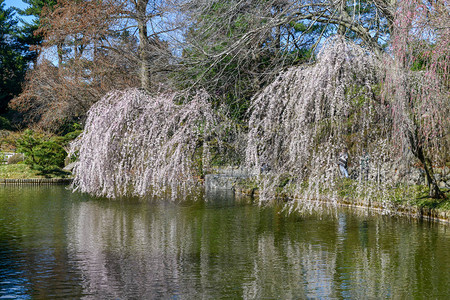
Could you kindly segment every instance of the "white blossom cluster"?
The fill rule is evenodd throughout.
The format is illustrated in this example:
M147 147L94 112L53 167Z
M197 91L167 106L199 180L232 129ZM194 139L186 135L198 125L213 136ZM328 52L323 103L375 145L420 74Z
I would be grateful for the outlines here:
M281 74L274 82L253 98L252 113L249 123L249 133L246 159L250 167L260 168L266 164L270 169L270 176L263 176L262 197L270 198L279 184L280 178L291 178L297 183L307 182L307 197L320 197L320 189L327 188L333 192L334 179L338 176L337 159L340 151L349 146L349 137L360 141L359 150L365 145L367 146L372 135L374 121L384 113L375 104L374 88L378 72L375 59L364 49L339 37L335 37L326 44L320 52L316 63L309 66L294 67Z
M196 153L200 151L200 159L206 164L208 148L202 145L206 135L216 123L216 117L207 100L209 96L203 92L199 92L183 105L176 104L177 94L173 93L151 96L139 89L130 89L122 91L114 91L106 95L89 110L84 132L72 145L72 153L79 156L75 167L73 186L75 190L109 198L124 196L161 196L167 192L173 197L183 193L188 193L196 188L199 179L197 158Z

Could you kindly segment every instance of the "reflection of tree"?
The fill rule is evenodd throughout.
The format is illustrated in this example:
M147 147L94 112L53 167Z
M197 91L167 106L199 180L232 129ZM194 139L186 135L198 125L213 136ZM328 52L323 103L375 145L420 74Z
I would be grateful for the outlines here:
M183 298L252 298L348 298L352 299L379 298L435 298L450 294L450 258L447 253L450 242L448 226L428 223L418 224L408 220L333 212L310 215L284 217L273 209L242 205L232 206L229 200L218 203L191 202L178 205L168 203L155 204L128 200L124 201L89 200L60 188L24 188L18 189L0 189L0 298L7 293L30 298L80 297L84 295L94 298L168 298L176 294Z
M444 281L448 280L450 259L443 257L441 252L435 249L441 247L435 238L441 234L445 234L445 227L432 228L425 228L409 220L397 220L390 218L372 217L368 216L364 217L365 221L361 222L360 218L350 215L347 224L349 228L358 228L358 230L348 230L342 242L336 246L336 268L334 276L335 290L339 296L354 299L358 299L370 297L379 298L398 298L403 299L415 297L423 297L433 295L437 296L449 293L449 285ZM444 273L440 275L432 274L441 269ZM432 229L436 234L429 234ZM439 262L440 266L435 263Z
M450 292L444 281L448 278L450 259L444 255L445 249L437 252L431 249L445 247L449 239L435 228L425 228L409 222L368 216L358 216L344 213L315 216L306 215L299 219L281 216L272 209L247 206L223 206L200 202L188 203L178 206L174 204L154 204L91 201L75 204L70 212L68 238L70 255L83 275L83 291L96 297L119 298L167 298L174 295L191 298L260 298L264 297L291 298L380 298L384 297L409 298L426 294L437 295ZM417 286L417 282L430 283L430 286Z
M157 298L180 293L186 295L208 295L217 298L219 292L213 287L222 285L229 286L244 281L246 269L244 263L250 260L251 250L254 239L254 235L247 235L244 224L248 221L245 209L236 217L232 218L237 208L223 210L196 210L191 207L179 208L168 206L149 206L147 211L118 209L101 206L88 202L71 211L70 227L75 229L70 233L72 242L70 248L74 250L76 260L82 262L79 266L86 278L85 289L100 295L110 297L123 297L129 293L139 298ZM240 296L240 289L228 291L231 295ZM256 216L253 209L251 220ZM240 252L243 248L247 253Z

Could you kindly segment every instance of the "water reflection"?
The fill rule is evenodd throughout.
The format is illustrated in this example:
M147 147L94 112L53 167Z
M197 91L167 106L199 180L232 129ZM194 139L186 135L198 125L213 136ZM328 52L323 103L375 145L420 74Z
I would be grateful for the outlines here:
M285 216L273 207L259 207L224 196L214 197L207 196L207 200L180 204L129 200L118 201L96 200L65 191L52 189L34 192L34 200L27 196L16 201L5 200L0 191L0 280L1 286L0 297L11 295L35 298L47 298L55 295L72 297L128 299L133 298L173 298L186 299L209 298L244 298L253 299L270 298L293 299L315 298L348 299L373 298L443 298L450 295L450 236L448 226L430 223L417 223L409 220L367 214L360 215L341 210L319 215L310 214Z
M0 298L21 299L47 299L59 296L76 297L81 294L81 288L76 284L72 284L80 279L77 269L68 258L66 247L66 215L71 201L63 201L68 192L60 187L55 189L32 187L25 187L21 189L9 186L0 186Z

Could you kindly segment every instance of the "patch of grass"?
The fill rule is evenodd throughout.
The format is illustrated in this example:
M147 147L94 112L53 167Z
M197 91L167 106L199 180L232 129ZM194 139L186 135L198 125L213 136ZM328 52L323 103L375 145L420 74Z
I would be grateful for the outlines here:
M32 170L28 165L22 163L9 165L4 164L0 165L0 179L19 179L42 178L56 178L67 177L68 173L62 171L48 174L43 174L36 170Z
M419 206L417 207L430 208L443 210L450 211L450 190L447 189L441 190L446 195L446 199L434 199L429 197L428 195L428 191L427 190L423 190L420 192L416 194L416 198L410 202L412 203L411 204Z
M357 186L355 181L351 179L347 178L341 178L337 181L336 188L338 191L338 196L343 198L345 197L349 198L356 197L359 195L356 192L356 188Z
M405 204L420 207L434 209L446 210L450 210L450 190L446 189L440 189L446 195L446 199L434 199L429 197L429 191L427 187L423 185L413 185L409 186L405 185L398 185L387 190L390 199L394 202L398 204Z

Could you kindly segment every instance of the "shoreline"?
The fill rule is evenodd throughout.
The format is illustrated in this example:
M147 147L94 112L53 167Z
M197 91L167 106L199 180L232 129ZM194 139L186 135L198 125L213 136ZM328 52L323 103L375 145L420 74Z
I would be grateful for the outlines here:
M324 196L320 199L303 200L293 197L288 197L279 195L274 201L278 201L281 203L292 203L296 205L302 205L302 203L314 203L318 206L326 206L330 207L334 206L345 207L360 210L367 210L382 214L393 216L409 217L418 220L423 220L445 224L450 224L450 210L439 209L416 205L408 204L398 204L390 201L387 206L380 202L376 201L369 201L369 203L360 199L338 199L334 201L329 198ZM243 196L252 198L252 200L259 200L258 189L247 189L238 187L234 191L236 197Z
M283 194L285 195L279 195L273 200L281 202L298 204L307 203L313 203L317 206L336 206L352 208L360 210L368 210L383 214L395 216L405 216L420 220L450 224L450 210L411 204L396 203L392 201L385 203L372 200L367 202L357 198L339 198L335 201L323 195L320 199L303 200L300 202L298 198ZM18 179L6 178L0 178L0 185L6 186L9 185L68 185L72 183L73 178L22 178ZM231 189L237 198L242 197L249 197L253 200L259 201L259 192L257 188L247 188L236 184Z

